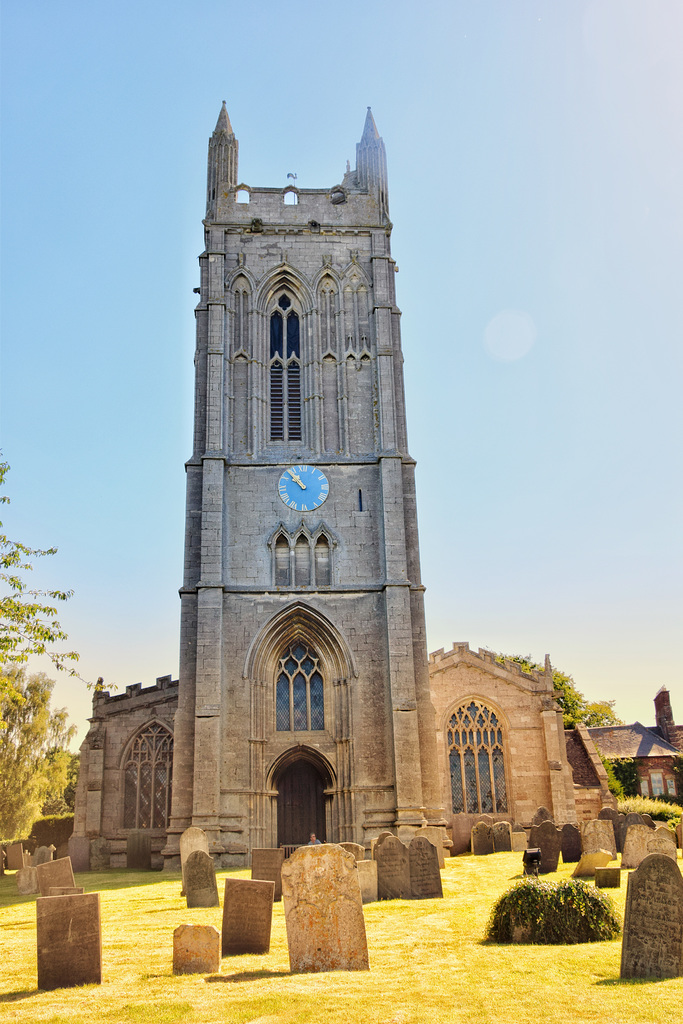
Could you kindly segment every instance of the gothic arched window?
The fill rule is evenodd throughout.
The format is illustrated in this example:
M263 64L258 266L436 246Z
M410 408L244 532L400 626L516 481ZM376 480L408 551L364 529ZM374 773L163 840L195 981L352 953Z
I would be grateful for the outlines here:
M173 750L173 737L170 731L162 725L156 723L147 727L136 736L130 748L124 768L125 787L123 828L137 829L148 828L163 829L167 827L170 812Z
M276 686L276 731L307 731L324 729L324 706L323 681L319 669L319 659L312 649L298 641L291 645L284 657L280 659L278 676Z
M279 310L272 312L270 321L270 440L301 440L301 376L300 353L300 328L299 315L291 308L291 299L283 293L278 300Z
M479 701L474 700L457 708L448 722L447 734L451 780L452 808L454 813L496 813L507 812L507 802L502 731L500 722L494 712Z

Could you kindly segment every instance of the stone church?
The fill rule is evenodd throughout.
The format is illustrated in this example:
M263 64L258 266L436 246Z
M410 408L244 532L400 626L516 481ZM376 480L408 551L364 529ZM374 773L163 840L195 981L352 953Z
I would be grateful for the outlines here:
M188 472L179 680L161 677L153 687L129 686L124 693L95 695L90 730L83 744L74 834L107 839L113 866L121 863L129 830L150 829L155 850L169 869L179 865L179 836L190 824L205 829L219 866L247 864L251 848L302 843L313 830L322 840L365 843L387 828L406 840L423 824L447 827L464 836L479 813L526 821L542 803L562 821L576 820L576 791L550 671L530 675L461 644L428 660L418 542L413 459L408 455L399 310L396 304L385 148L369 108L353 168L331 189L257 188L239 179L237 141L224 104L209 143L205 237L196 320L194 444Z

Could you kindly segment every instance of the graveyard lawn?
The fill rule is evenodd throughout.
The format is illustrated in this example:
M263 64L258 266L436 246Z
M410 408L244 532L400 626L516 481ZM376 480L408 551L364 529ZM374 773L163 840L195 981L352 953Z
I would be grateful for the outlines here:
M0 877L0 1019L33 1024L186 1024L419 1024L510 1021L514 1024L555 1024L566 1021L596 1024L665 1024L680 1020L683 991L683 978L653 981L620 981L621 940L570 946L497 945L483 941L491 908L498 897L521 876L521 853L499 853L486 856L448 858L442 875L444 899L382 902L364 905L371 971L290 974L283 905L275 903L270 953L222 958L220 975L173 975L173 932L181 924L210 924L221 930L222 908L186 908L179 875L130 871L76 874L76 884L101 894L103 984L48 992L37 991L36 963L35 896L18 896L13 872ZM623 920L626 882L625 871L621 889L609 891ZM249 870L217 873L222 902L225 877L249 878ZM569 878L575 864L560 865L558 871L543 877L549 881Z

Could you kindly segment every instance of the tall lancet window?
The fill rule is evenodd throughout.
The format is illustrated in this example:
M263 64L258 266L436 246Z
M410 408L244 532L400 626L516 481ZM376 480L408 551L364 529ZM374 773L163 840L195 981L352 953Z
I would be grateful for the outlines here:
M323 682L319 669L318 657L312 649L299 641L291 645L284 657L280 659L279 672L276 685L276 730L281 731L307 731L324 729L324 705Z
M502 728L495 712L479 701L473 700L469 704L460 706L449 719L447 733L451 782L452 808L454 813L496 813L507 812L507 803Z
M301 377L300 354L300 323L298 314L291 308L291 299L284 293L278 300L279 309L272 313L270 321L270 439L287 441L301 440Z
M173 749L173 737L169 730L155 722L136 735L128 755L124 770L124 828L131 829L151 828L162 829L167 828L171 799L171 780Z

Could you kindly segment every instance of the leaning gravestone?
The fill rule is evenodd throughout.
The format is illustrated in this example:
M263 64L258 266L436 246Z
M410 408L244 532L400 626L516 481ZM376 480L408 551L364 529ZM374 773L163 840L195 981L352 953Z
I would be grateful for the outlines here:
M189 855L185 865L185 888L186 900L188 908L219 906L219 901L213 860L211 856L203 851L197 850Z
M653 836L652 830L644 824L630 824L627 829L621 861L622 868L636 869L642 861L648 854L648 843Z
M87 836L78 836L72 835L68 841L68 854L71 860L74 873L90 871L90 841Z
M350 842L343 842L338 844L345 850L353 855L356 861L363 860L365 859L365 849L362 845Z
M642 816L643 821L649 828L654 829L656 828L656 823L649 814L645 813Z
M445 869L444 836L444 830L436 826L424 826L416 831L415 836L425 838L434 846L437 851L439 867L441 869Z
M506 821L499 821L493 825L493 834L494 848L495 852L512 852L512 833L510 823Z
M443 894L437 850L427 838L420 836L415 836L411 841L408 848L411 898L418 899L443 898Z
M562 831L556 827L552 820L546 819L536 826L532 826L530 831L529 848L539 848L541 852L541 863L539 867L539 873L543 874L557 871L562 841Z
M81 895L68 895L52 897L41 897L36 901L37 921L38 988L48 990L58 988L101 983L101 949L100 900L98 892Z
M222 928L222 956L232 955L269 953L271 930L273 911L274 881L228 878L225 882Z
M110 851L109 842L103 838L97 838L90 841L90 870L95 871L107 870L110 866Z
M75 884L70 857L66 857L53 861L49 861L39 865L36 868L38 883L42 897L47 897L52 886L60 886L73 887Z
M404 844L393 835L384 840L380 846L375 849L375 859L377 863L378 877L378 896L380 900L387 899L409 899L411 894L409 857L408 850Z
M626 901L622 949L621 978L678 977L683 975L683 880L680 870L668 857L653 854L645 858L637 869L629 875Z
M22 843L14 843L7 847L6 853L7 865L7 870L18 870L24 867L23 847Z
M593 819L582 823L581 828L581 839L582 853L591 853L601 849L611 851L614 860L617 854L617 848L613 824L611 820Z
M587 853L582 855L571 877L594 877L597 869L606 867L612 859L611 851L603 850L599 850L591 853Z
M37 869L33 867L26 867L18 870L15 877L18 892L22 895L30 895L40 893L40 889L38 884Z
M531 824L533 826L539 826L544 820L554 821L552 813L547 807L539 806L532 819Z
M378 866L376 861L372 860L362 860L356 862L356 867L358 872L358 876L363 904L378 901Z
M219 933L215 927L210 925L195 925L186 924L178 926L174 931L173 940L173 974L216 973L220 970L221 948L221 941Z
M126 851L126 867L129 869L142 870L151 870L151 835L146 830L132 830L128 833Z
M252 849L251 880L259 880L272 881L274 885L274 901L280 901L282 897L281 870L284 862L285 849L268 848Z
M185 885L184 870L187 859L192 852L200 850L209 855L209 849L208 838L206 834L202 829L195 827L189 827L180 836L179 844L181 864L182 884L182 890L181 895L185 895Z
M660 854L668 857L675 862L677 861L677 848L675 843L669 830L661 830L657 829L650 837L647 842L647 854Z
M390 831L382 831L375 839L371 841L371 855L374 860L377 851L386 838L396 838Z
M352 855L332 844L311 847L305 846L296 850L285 863L282 870L283 898L291 971L312 972L335 970L369 970L369 960L357 866Z
M494 853L493 826L483 822L479 822L471 829L471 852L475 855L485 855Z
M577 863L581 857L581 835L579 827L572 823L567 823L562 826L561 850L563 863Z
M53 845L49 847L41 846L36 849L34 857L34 867L52 861L55 850Z

